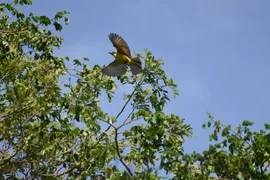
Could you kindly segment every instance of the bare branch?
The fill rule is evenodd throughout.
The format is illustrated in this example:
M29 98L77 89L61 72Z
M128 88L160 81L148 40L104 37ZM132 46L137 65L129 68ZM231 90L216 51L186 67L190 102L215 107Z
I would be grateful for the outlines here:
M126 164L123 159L122 160L121 153L119 147L118 140L118 136L117 129L115 129L115 140L116 150L120 161L124 166L128 172L130 176L133 176L133 174L131 170Z
M124 105L119 113L117 114L116 119L120 118L119 117L123 112L130 101L135 93L137 89L144 81L144 76L141 81L136 85L133 91L128 99ZM109 130L111 126L110 126L104 131L107 132ZM132 114L131 112L130 116Z
M136 107L134 107L127 117L123 122L118 128L119 129L124 126L131 123L133 120L132 120L127 123L128 120L134 111L135 111Z
M8 75L8 71L5 75L0 78L0 81L3 81Z
M115 129L116 129L118 128L111 123L103 119L98 119L108 124Z
M4 33L8 34L15 33L13 31L7 30L0 30L0 33Z
M49 177L59 177L69 173L75 169L77 167L73 167L71 168L70 168L66 170L59 174L37 174L39 175Z
M1 163L2 161L1 165L3 165L9 162L10 162L11 159L17 155L19 151L21 151L24 145L23 143L19 148L19 149L14 152L13 154L6 158L0 160Z

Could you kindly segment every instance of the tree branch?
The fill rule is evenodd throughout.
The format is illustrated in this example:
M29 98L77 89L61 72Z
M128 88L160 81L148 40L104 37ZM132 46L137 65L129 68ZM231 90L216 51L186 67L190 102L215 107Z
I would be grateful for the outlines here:
M67 174L74 170L76 167L71 167L73 168L70 168L66 170L59 174L37 174L39 175L49 177L53 177L51 176L55 177L59 177L63 175Z
M133 174L131 170L126 164L123 159L122 160L121 153L119 147L118 140L118 136L117 129L115 129L115 140L116 150L120 161L124 166L128 172L130 176L133 176Z
M119 113L117 114L116 119L118 119L121 114L122 114L125 109L127 105L130 101L135 93L138 87L143 83L144 79L144 76L141 81L136 85L133 91L128 99L124 105ZM107 132L110 128L111 126L110 126L104 131Z
M19 148L18 150L17 150L11 155L10 156L0 160L0 162L4 162L0 165L3 165L7 163L14 157L18 154L18 152L22 150L24 145L24 142Z
M132 121L132 120L128 122L127 122L130 117L135 110L136 109L135 106L124 121L118 128L119 129L125 125L131 123Z
M118 128L111 123L103 119L98 119L108 124L115 129L116 129Z
M114 139L116 147L117 154L121 163L122 163L127 170L130 176L134 175L133 174L129 167L128 167L124 161L121 156L121 153L119 148L118 137L118 131L117 133L118 128L111 123L103 119L99 119L102 121L110 125L111 128L112 126L115 130L115 135Z

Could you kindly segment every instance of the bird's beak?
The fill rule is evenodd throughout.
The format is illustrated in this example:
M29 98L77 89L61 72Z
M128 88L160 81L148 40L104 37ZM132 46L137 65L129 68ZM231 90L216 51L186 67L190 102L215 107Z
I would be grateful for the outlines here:
M110 52L108 53L115 57L116 53L112 51L113 52Z

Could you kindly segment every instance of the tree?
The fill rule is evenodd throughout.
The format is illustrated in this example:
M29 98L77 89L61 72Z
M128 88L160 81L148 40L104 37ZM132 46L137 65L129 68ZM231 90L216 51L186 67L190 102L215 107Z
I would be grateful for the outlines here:
M1 130L1 150L0 171L5 178L15 178L66 177L73 178L78 177L82 178L91 177L95 179L104 178L118 179L128 177L157 177L155 166L158 153L161 159L160 164L162 168L171 169L170 164L178 160L181 155L183 139L191 134L191 127L184 124L184 120L173 114L166 115L163 111L166 103L169 99L169 89L177 96L176 85L172 79L168 79L162 67L163 61L155 58L150 52L146 51L144 58L145 68L140 76L133 77L128 74L118 79L122 85L133 85L133 93L124 95L124 103L116 117L109 116L99 105L99 96L108 96L108 104L112 101L114 92L117 88L113 79L102 75L100 66L96 65L91 70L86 64L85 59L81 61L77 59L73 60L75 68L67 68L64 62L69 61L68 57L57 57L52 53L55 47L59 48L63 40L61 37L53 36L49 26L54 26L56 31L61 31L62 27L60 23L63 18L68 24L67 11L57 12L54 18L49 18L45 16L35 16L32 12L27 16L9 3L1 3L0 11L3 15L1 19L1 117L0 125ZM67 80L62 88L59 84L59 76L75 77L78 83L72 84ZM14 5L23 4L31 5L31 1L14 1ZM137 125L129 126L134 122L140 120L144 122ZM120 161L121 167L110 164ZM78 126L77 122L81 122L84 126ZM11 16L17 20L11 21ZM127 117L123 116L124 111Z
M192 128L184 123L184 119L174 114L165 114L164 108L172 96L178 96L177 86L172 79L168 78L162 67L165 61L155 58L147 49L143 55L138 54L144 63L144 68L141 74L137 76L125 75L117 79L102 75L100 66L88 67L88 58L71 60L67 57L58 57L54 55L54 48L60 48L63 38L52 35L57 31L62 31L62 23L69 24L67 11L57 12L53 19L46 16L37 16L32 13L26 15L18 10L20 5L32 5L31 0L16 0L12 3L0 3L0 10L0 121L0 177L7 179L95 179L161 179L160 170L170 173L168 177L178 179L210 179L214 172L218 177L231 178L240 178L267 179L269 175L269 136L265 135L270 126L266 124L266 131L251 132L248 127L251 123L245 122L238 128L237 132L231 132L230 126L226 126L222 132L224 141L212 146L202 154L197 153L185 154L182 146L186 139L192 135ZM100 97L107 97L107 106L114 100L114 95L117 90L116 80L123 86L132 87L132 92L124 94L122 104L115 116L106 113L100 104ZM214 121L215 130L210 139L218 140L218 134L222 128L219 122L215 122L210 115L209 128ZM75 67L66 67L67 61L72 61ZM60 82L60 77L64 77L64 83ZM236 167L235 162L239 162Z

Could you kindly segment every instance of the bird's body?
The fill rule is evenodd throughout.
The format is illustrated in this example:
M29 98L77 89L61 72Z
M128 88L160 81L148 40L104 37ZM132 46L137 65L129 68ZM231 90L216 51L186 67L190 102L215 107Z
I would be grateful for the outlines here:
M129 66L130 67L132 74L135 75L140 73L142 68L141 67L141 62L139 58L138 57L132 58L131 55L129 48L127 44L122 37L114 33L110 33L109 38L117 50L117 52L109 52L111 55L115 57L115 60L107 66L104 68L102 70L103 73L110 76L121 76L126 73L126 72Z
M113 55L115 58L116 62L121 63L119 64L124 64L122 63L126 64L132 61L130 58L129 56L128 58L128 56L124 54L116 53L115 56Z

